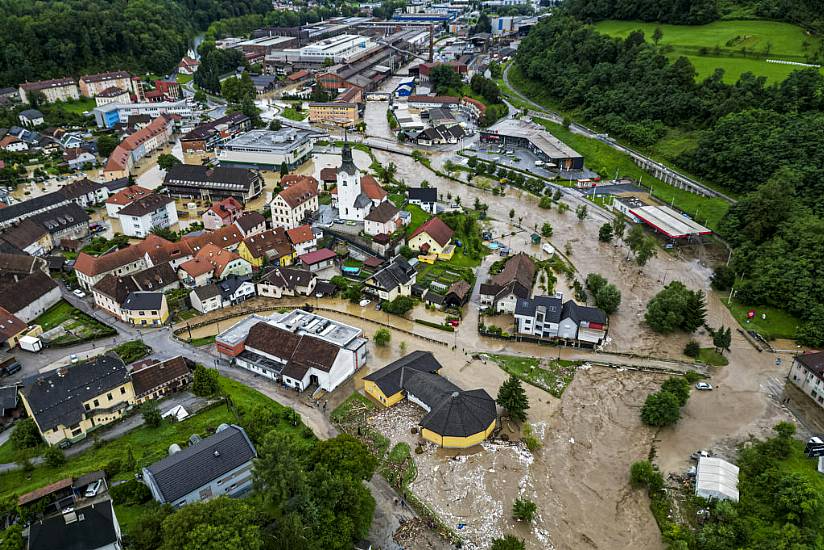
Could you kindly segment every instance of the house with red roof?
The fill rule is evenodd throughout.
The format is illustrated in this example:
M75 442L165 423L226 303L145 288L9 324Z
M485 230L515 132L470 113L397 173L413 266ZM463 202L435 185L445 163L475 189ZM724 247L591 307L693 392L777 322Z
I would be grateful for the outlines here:
M317 236L310 225L306 224L290 229L286 231L288 237L291 244L294 248L297 255L302 255L316 250L317 246Z
M442 255L451 244L451 241L454 231L438 217L433 217L415 230L407 240L408 246L414 250L419 250L424 254L433 254Z
M308 268L312 272L317 272L332 267L334 267L337 256L333 251L326 248L324 248L305 254L298 257L300 263Z
M205 229L210 230L214 230L233 224L243 213L243 206L238 200L233 197L214 202L210 208L202 215L202 219Z
M202 248L193 259L181 264L178 273L178 277L186 287L202 286L211 282L221 280L231 275L245 276L252 273L251 264L236 253L219 247L210 243Z

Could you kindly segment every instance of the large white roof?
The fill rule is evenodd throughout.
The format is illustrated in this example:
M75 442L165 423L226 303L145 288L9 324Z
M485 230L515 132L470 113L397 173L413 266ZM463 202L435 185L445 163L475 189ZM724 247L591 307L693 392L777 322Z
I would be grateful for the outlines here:
M736 502L739 500L738 483L739 468L733 464L719 458L701 457L698 464L696 478L696 495L706 498L712 498L722 500L731 500Z

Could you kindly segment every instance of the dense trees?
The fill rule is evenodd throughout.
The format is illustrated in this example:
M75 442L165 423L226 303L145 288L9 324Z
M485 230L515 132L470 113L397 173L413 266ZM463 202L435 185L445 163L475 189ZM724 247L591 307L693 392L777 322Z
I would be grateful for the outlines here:
M243 54L239 50L227 49L218 49L211 46L203 46L201 49L201 62L194 76L194 82L200 87L215 94L220 94L222 91L220 77L228 73L232 72L238 67L244 64Z
M665 23L694 25L708 23L719 18L718 0L566 0L565 5L573 15L584 20L617 19L628 20L656 21Z
M222 550L228 548L241 548L251 550L256 550L263 547L260 524L261 516L248 501L223 497L219 497L213 500L186 505L166 518L162 524L163 543L160 548L164 550Z
M690 393L690 377L670 377L662 385L660 391L650 394L646 399L641 411L641 418L644 423L651 426L660 427L675 424L680 417L680 409L687 403Z
M646 322L654 331L662 333L669 333L679 329L688 332L693 332L704 323L706 315L705 300L702 292L690 290L682 283L678 281L673 281L651 299L647 306L645 317Z
M265 0L240 0L229 2L218 0L59 0L36 2L25 0L1 0L0 45L4 54L0 59L0 85L7 86L26 81L116 69L125 69L166 74L172 70L186 51L190 41L198 29L204 29L214 20L249 13L265 13L271 10L271 3Z
M455 93L464 85L461 77L450 65L444 64L439 64L432 68L430 72L430 80L433 89L437 94L444 95L450 92Z
M193 393L200 396L212 396L216 394L220 391L220 387L217 370L207 368L202 365L197 365L194 370L192 389Z
M30 417L20 421L15 424L11 435L10 440L14 448L18 450L35 447L42 443L42 439L35 423Z
M596 306L603 310L608 314L614 313L620 304L621 300L621 294L615 285L608 282L604 277L599 274L592 273L587 275L586 282L586 287L593 297L595 301Z

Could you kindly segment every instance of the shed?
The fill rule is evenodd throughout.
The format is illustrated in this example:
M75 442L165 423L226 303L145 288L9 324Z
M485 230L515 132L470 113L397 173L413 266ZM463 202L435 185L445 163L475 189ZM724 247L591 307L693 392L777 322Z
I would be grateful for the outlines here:
M695 489L696 495L709 499L728 500L739 502L738 482L739 467L722 459L713 457L700 457L697 469Z

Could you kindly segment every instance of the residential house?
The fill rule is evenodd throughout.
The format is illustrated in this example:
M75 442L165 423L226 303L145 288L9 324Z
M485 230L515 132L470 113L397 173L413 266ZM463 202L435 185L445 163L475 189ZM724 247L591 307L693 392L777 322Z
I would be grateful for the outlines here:
M58 284L42 271L36 271L28 275L20 277L4 273L0 275L0 306L4 309L24 322L29 323L38 317L48 309L61 300L61 293Z
M86 506L70 507L63 509L61 513L31 522L26 550L51 550L57 548L85 550L119 550L123 548L121 528L116 516L111 499L107 498L103 500L97 500Z
M64 239L84 239L89 233L89 228L90 218L86 211L75 203L70 203L33 216L24 221L31 221L43 227L49 234L53 243L58 244Z
M93 287L104 277L109 274L117 276L127 275L147 268L146 252L142 246L132 245L98 257L91 256L81 251L76 259L74 267L78 282L81 287L89 290Z
M364 232L372 237L380 234L389 235L404 226L400 217L400 212L391 202L386 201L371 210L368 215L364 218Z
M266 229L266 220L261 213L252 211L243 213L235 222L235 226L240 232L243 238L264 232Z
M606 314L598 308L582 306L570 300L563 304L562 295L552 296L537 296L533 298L518 298L515 310L516 332L520 334L545 338L560 338L577 344L592 345L601 344L606 336L607 324Z
M17 253L0 253L0 280L8 279L12 283L16 283L28 276L39 271L48 275L48 266L46 260Z
M131 75L125 71L113 71L109 72L81 76L79 80L79 85L80 93L85 97L94 97L111 87L115 87L127 91L131 90Z
M193 377L191 369L192 363L181 355L163 361L153 360L140 362L133 367L130 376L132 382L135 399L135 403L139 404L151 399L159 399L169 394L180 390L190 383Z
M433 254L440 255L448 252L448 248L452 246L451 241L454 231L445 223L439 218L433 217L415 230L407 240L408 246L414 250L418 250L425 254Z
M533 283L536 272L535 264L529 256L522 252L508 258L502 271L490 278L489 282L480 285L480 307L485 308L490 308L499 313L505 313L514 314L518 298L527 299L531 297Z
M23 416L25 412L20 402L18 391L18 386L16 385L0 386L0 426L4 429L8 427L15 421Z
M117 276L110 274L106 275L91 288L92 295L96 305L124 322L129 322L129 314L123 310L123 306L130 294L141 291L164 292L180 287L180 283L174 269L168 262L153 266L130 275Z
M209 209L205 211L202 217L204 228L208 230L214 230L224 226L234 224L243 212L243 205L233 197L230 197L213 203Z
M109 218L117 218L120 210L126 206L137 200L153 193L151 190L137 185L129 185L112 195L106 199L106 211Z
M26 142L14 136L10 135L6 135L0 139L0 149L10 152L23 152L29 150L29 144Z
M197 439L185 448L171 450L169 456L142 469L143 481L149 488L154 499L161 504L167 503L177 508L192 503L205 501L221 496L240 497L252 489L253 462L257 455L255 448L245 431L240 426L221 424L215 434L203 439Z
M192 259L182 263L179 268L178 277L185 286L190 288L203 285L213 280L221 280L231 275L246 276L252 273L252 264L237 254L229 250L221 248L214 244L208 243L200 249Z
M460 125L455 125L449 126L441 124L436 126L430 127L423 130L415 137L417 144L427 146L449 144L457 144L466 134Z
M109 189L104 185L100 183L92 181L87 178L83 178L63 186L60 191L65 197L65 198L83 208L87 208L104 202L109 197Z
M14 227L7 230L0 235L0 239L29 255L36 256L46 256L54 247L54 242L50 234L43 225L36 223L33 219L29 218L24 220Z
M294 248L296 255L302 255L313 251L317 249L317 244L318 236L310 225L303 225L290 229L286 231L289 241Z
M466 448L479 444L491 435L497 425L497 407L494 399L483 389L463 390L437 373L443 367L430 352L415 351L364 377L364 389L368 394L386 407L391 407L405 398L424 409L426 413L419 422L421 437L444 448Z
M76 83L73 78L62 78L23 83L19 85L19 95L22 103L31 104L31 94L36 93L41 93L47 104L59 101L65 101L76 100L80 98L79 90Z
M326 167L321 169L320 174L321 182L323 185L325 191L329 185L335 185L337 182L337 168L333 167Z
M272 225L280 228L289 229L302 225L307 218L319 211L318 186L307 181L303 181L285 188L270 203Z
M125 365L118 357L102 355L88 361L37 374L27 380L20 393L23 404L29 416L33 418L41 435L49 445L55 445L65 440L76 441L82 439L95 427L108 424L121 418L128 406L134 404L133 388Z
M571 300L564 303L561 315L561 320L558 331L559 338L576 341L588 345L599 345L603 343L607 332L607 317L605 312L599 308L582 306Z
M243 204L259 196L263 189L263 179L259 171L246 168L224 167L212 167L199 165L177 164L166 171L163 184L166 193L177 198L191 198L203 200L219 200L231 197Z
M318 189L318 180L312 176L301 174L286 174L281 177L279 184L281 188L287 188L300 183L304 183L310 185L311 188Z
M257 287L246 277L230 276L221 281L193 289L189 295L193 308L202 313L206 313L213 310L235 305L255 296Z
M809 396L818 407L824 408L824 366L824 352L815 351L801 354L794 357L792 365L788 374L788 380L796 386L804 393Z
M238 254L256 270L267 264L284 265L290 265L295 257L295 252L290 243L286 232L281 226L274 229L250 236L244 239L238 248Z
M96 166L97 162L96 156L88 150L78 147L76 148L65 149L63 153L63 161L70 170L78 170L83 168Z
M408 195L408 203L416 205L426 212L433 215L437 214L437 188L431 187L421 187L419 188L408 188L407 197Z
M42 125L45 123L44 116L40 111L33 109L28 109L20 112L18 116L21 124L26 127L30 127L30 128Z
M179 73L186 75L192 75L196 72L199 65L199 61L192 58L188 56L184 56L179 64L177 68Z
M294 267L285 267L279 266L270 270L261 277L257 284L257 295L262 296L269 297L278 299L284 296L299 296L297 295L309 296L313 293L317 283L317 276L313 273L307 270Z
M131 102L131 94L126 90L115 86L111 86L103 90L95 96L95 106L99 107L113 103L126 104Z
M2 307L0 307L0 351L7 351L13 349L18 343L20 338L28 331L28 327L27 323L23 321Z
M128 236L142 238L148 236L154 228L170 228L179 223L174 199L167 196L152 193L135 200L119 210L117 216L124 234Z
M318 272L329 268L334 267L337 256L334 252L326 248L322 248L315 251L298 256L298 260L312 272Z
M183 153L198 153L211 151L226 141L252 128L252 123L249 117L241 113L233 113L199 125L184 135L180 139Z
M131 292L121 306L123 312L125 317L124 321L137 326L161 326L169 319L169 311L166 296L161 292L154 292L138 291L136 292Z
M377 295L379 299L391 301L400 296L412 296L412 287L416 282L417 270L402 256L398 255L387 265L376 272L364 282L364 289L367 293L371 293Z
M140 160L168 143L173 131L173 120L171 116L161 115L152 120L150 124L125 138L115 149L109 157L103 171L103 177L107 180L117 179L129 176L135 164Z
M233 357L236 365L303 392L311 385L316 385L328 392L332 391L367 362L367 342L360 329L298 309L287 313L274 314L268 318L253 316L240 322L217 337L216 342L219 353Z

